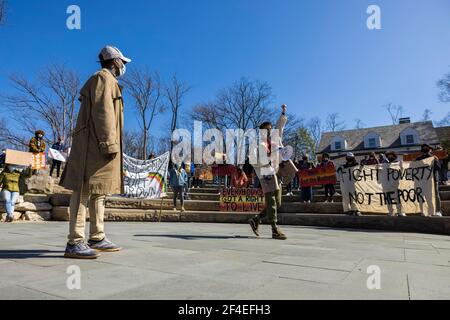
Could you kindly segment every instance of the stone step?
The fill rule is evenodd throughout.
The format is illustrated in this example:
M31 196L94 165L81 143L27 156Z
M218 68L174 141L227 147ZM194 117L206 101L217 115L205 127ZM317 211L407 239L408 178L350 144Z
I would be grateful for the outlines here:
M339 214L343 212L342 202L337 202L340 198L336 196L336 202L332 203L319 202L307 203L299 202L299 197L283 197L282 206L279 212L298 213L310 213L333 214ZM157 199L136 199L116 197L107 197L106 204L107 208L130 209L138 209L171 210L173 207L173 202L171 198ZM200 194L200 197L214 198L218 200L202 200L198 199L190 200L185 200L185 209L189 211L219 211L219 206L218 195L210 195ZM70 195L54 195L50 196L53 206L69 206L70 202ZM21 204L16 211L26 211L49 210L49 204L30 204L26 203L28 205ZM441 201L443 215L450 215L450 200ZM316 202L325 198L316 197ZM40 207L32 210L31 206L35 207L38 206ZM44 209L43 205L47 205ZM179 200L177 204L179 207Z
M293 214L286 213L278 215L278 221L280 225L293 225L323 227L361 229L370 229L388 231L408 232L450 235L450 217L436 218L430 218L417 216L399 217L377 216L350 217L345 215L335 214L314 214L310 213L298 214ZM255 214L238 212L232 213L213 212L209 211L197 212L185 212L183 213L171 211L147 210L141 210L129 209L125 210L108 208L105 213L105 220L108 221L171 222L194 222L217 223L246 223ZM54 207L53 212L53 220L60 221L68 221L68 207ZM263 225L262 228L269 227Z

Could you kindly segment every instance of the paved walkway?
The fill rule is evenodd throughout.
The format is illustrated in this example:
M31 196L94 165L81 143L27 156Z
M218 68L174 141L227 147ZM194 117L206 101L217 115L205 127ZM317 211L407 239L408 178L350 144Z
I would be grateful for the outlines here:
M107 223L110 238L125 248L123 252L106 254L94 261L67 260L62 258L67 228L67 223L50 222L39 224L26 223L0 224L0 299L450 299L450 237L444 236L299 227L283 227L289 239L285 242L270 240L269 226L264 226L262 239L254 238L246 225L179 223ZM76 264L81 270L81 290L69 290L67 286L67 268ZM380 289L368 290L367 280L372 274L371 283L375 287L377 266L380 270ZM374 266L375 273L367 274L368 266Z

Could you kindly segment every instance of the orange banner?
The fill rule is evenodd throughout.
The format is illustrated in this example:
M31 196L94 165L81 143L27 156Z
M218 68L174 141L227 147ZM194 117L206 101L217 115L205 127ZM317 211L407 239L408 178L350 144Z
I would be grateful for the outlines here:
M36 154L33 154L32 159L32 169L37 170L46 168L46 158L45 153L40 153Z
M328 165L330 166L316 168L307 170L300 170L298 173L299 178L301 187L318 186L328 184L335 184L337 181L336 174L336 170L334 165Z
M415 161L417 157L421 156L423 154L419 152L417 153L415 153L403 155L403 161ZM442 160L448 158L448 155L446 151L442 150L439 150L432 152L438 159Z

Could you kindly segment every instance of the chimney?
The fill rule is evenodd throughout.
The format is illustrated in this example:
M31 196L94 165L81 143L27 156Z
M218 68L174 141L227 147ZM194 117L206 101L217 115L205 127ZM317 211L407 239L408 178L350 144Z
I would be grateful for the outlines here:
M402 124L411 123L411 121L410 117L406 117L404 118L400 118L399 120L399 124Z

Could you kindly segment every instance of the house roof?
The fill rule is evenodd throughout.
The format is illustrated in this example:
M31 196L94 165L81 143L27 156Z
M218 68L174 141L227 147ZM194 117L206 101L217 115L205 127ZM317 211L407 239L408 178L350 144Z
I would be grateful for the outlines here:
M450 126L445 126L447 127L439 127L435 128L438 137L440 141L445 140L447 141L450 140Z
M367 150L364 146L364 138L368 133L373 132L380 135L382 142L381 148L392 148L401 147L400 133L409 128L413 128L419 133L419 144L426 143L433 145L439 144L439 139L435 129L431 121L425 121L423 122L407 123L395 125L358 129L323 133L321 139L318 150L319 153L327 152L327 153L331 152L331 141L333 138L338 136L347 140L347 147L346 151L350 151Z

